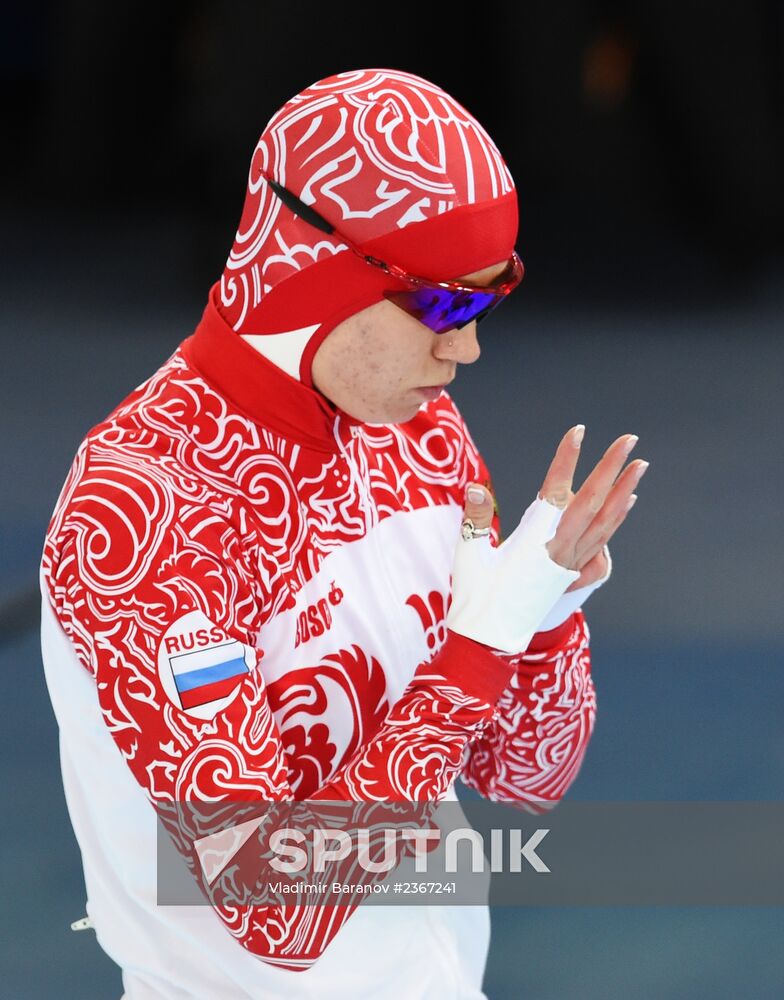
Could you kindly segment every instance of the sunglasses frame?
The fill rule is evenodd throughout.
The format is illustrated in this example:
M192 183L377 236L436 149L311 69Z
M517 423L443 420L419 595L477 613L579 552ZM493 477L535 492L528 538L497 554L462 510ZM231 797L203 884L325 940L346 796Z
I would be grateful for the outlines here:
M510 294L520 283L524 274L524 265L517 252L514 250L505 270L489 285L468 285L458 282L446 281L436 282L412 275L393 265L387 265L386 269L396 277L412 286L412 292L420 289L445 290L456 294L479 295L490 300L481 311L465 321L446 326L442 329L435 329L422 318L419 310L414 304L410 309L405 303L406 291L384 291L384 297L395 304L439 334L455 329L459 329L471 322L480 322Z
M457 293L490 295L494 298L480 313L463 323L453 325L447 329L458 329L469 322L482 320L521 282L525 272L523 262L515 248L505 271L490 285L470 285L453 281L435 281L411 274L400 267L363 252L355 243L318 213L286 188L263 171L262 176L279 199L304 220L325 233L338 237L359 257L366 263L380 269L406 284L414 291L421 289L432 289ZM415 310L410 310L395 298L404 300L407 293L396 290L382 293L386 299L424 323ZM439 333L446 333L445 329L433 331Z

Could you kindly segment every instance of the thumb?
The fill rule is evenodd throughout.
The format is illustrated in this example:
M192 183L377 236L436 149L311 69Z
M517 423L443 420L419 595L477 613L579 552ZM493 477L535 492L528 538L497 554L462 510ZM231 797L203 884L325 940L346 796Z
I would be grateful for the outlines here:
M475 528L486 528L491 526L494 510L493 498L489 490L481 484L472 482L467 485L464 509L464 518L470 519L473 523Z

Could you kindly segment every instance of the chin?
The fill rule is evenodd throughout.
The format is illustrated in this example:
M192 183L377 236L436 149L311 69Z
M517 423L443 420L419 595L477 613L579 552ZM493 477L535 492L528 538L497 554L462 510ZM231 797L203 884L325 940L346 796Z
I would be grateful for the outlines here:
M396 407L391 407L386 411L370 413L353 412L349 411L354 418L371 425L397 424L406 423L415 417L425 404L421 401L412 403L410 401L401 403Z
M365 418L358 418L371 425L378 425L399 424L406 423L415 417L421 407L417 407L413 409L409 408L407 412L401 411L397 411L387 416L374 415L373 417Z
M390 423L406 423L413 419L427 404L425 403L420 403L412 407L408 407L404 411L402 407L399 415L393 420L387 421Z

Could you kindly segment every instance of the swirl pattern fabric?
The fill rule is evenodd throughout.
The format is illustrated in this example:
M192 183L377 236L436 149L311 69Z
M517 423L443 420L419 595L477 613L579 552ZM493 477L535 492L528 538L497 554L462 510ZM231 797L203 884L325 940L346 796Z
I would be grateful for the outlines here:
M586 621L580 609L559 629L536 636L539 647L516 658L502 657L446 629L451 557L458 532L465 486L488 472L456 406L446 392L403 425L364 426L321 410L303 385L300 406L281 415L275 392L256 396L253 413L215 386L225 351L198 353L202 326L150 378L89 432L78 451L49 524L42 564L45 594L81 665L94 681L104 725L138 785L163 817L177 801L266 800L441 801L459 776L485 795L531 807L558 801L575 777L591 734L595 710ZM355 910L283 903L267 906L215 906L221 921L246 951L281 969L304 970L315 964ZM276 430L285 415L290 433ZM275 385L271 365L263 373Z
M328 235L285 207L262 176L266 173L299 197L364 250L416 274L437 280L455 278L510 258L517 233L518 217L515 184L499 150L474 115L436 84L410 73L386 69L367 69L340 73L312 84L283 105L271 118L260 137L251 158L244 205L234 242L220 279L218 309L236 332L253 337L254 347L310 386L310 362L320 342L340 320L381 299L381 288L403 289L404 284L365 265L336 234Z

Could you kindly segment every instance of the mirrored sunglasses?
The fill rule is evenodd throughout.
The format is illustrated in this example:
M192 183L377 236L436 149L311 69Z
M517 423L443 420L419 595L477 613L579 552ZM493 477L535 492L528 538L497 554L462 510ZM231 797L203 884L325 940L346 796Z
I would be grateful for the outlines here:
M348 238L312 208L266 174L262 175L274 192L294 213L313 226L330 235L335 235L368 264L381 269L408 286L407 290L388 290L383 292L384 297L438 334L460 328L472 321L481 321L507 297L510 292L520 284L524 274L524 264L515 249L505 271L488 286L476 286L450 281L435 282L412 274L397 266L365 253Z
M480 321L496 308L521 281L524 273L523 262L514 250L513 255L505 270L490 286L472 286L454 282L433 282L401 272L395 276L411 284L411 291L384 291L384 297L398 306L437 333L460 328L472 321Z

